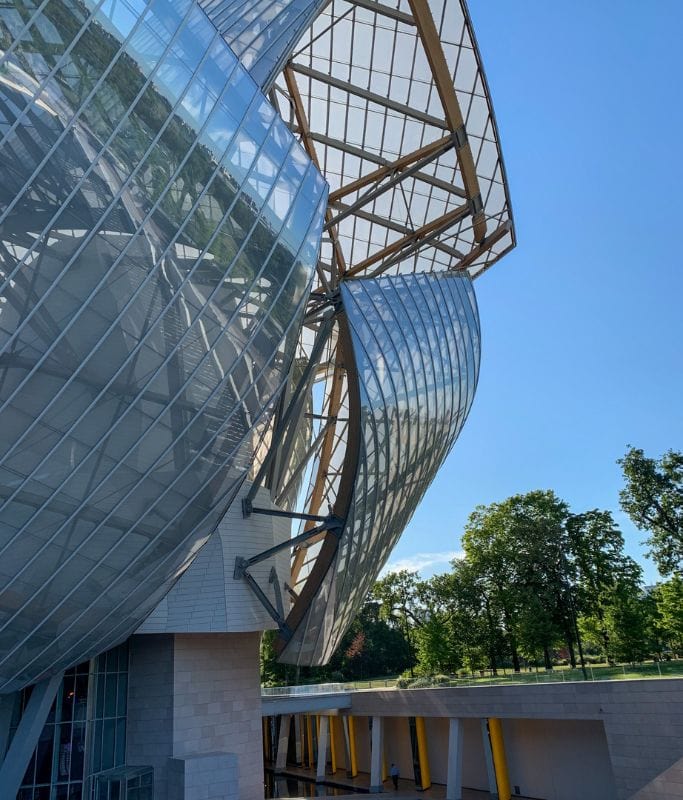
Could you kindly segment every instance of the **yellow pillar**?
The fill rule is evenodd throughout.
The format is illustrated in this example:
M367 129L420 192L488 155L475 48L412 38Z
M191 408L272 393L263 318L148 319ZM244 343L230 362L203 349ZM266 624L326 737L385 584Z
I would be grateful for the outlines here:
M332 715L329 718L329 730L330 744L331 766L332 773L334 774L337 768L336 757L336 717Z
M355 727L355 721L353 716L349 715L348 718L349 742L350 760L350 777L356 777L358 773L357 762Z
M415 725L418 749L418 755L420 767L421 783L421 789L425 790L431 787L431 779L428 752L426 731L424 718L420 717L415 717Z
M499 800L511 800L511 791L501 723L500 719L494 718L489 718L488 722L489 736L491 744L491 748Z

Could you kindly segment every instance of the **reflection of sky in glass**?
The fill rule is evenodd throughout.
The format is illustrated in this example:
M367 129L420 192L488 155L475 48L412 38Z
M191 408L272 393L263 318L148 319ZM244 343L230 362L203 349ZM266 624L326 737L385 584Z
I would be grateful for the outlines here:
M192 559L227 507L248 469L266 416L286 376L318 251L325 183L202 12L187 1L117 2L88 6L95 17L83 22L69 6L43 6L19 44L7 33L14 9L0 9L0 35L15 87L5 82L0 101L0 163L7 178L0 187L0 227L6 254L0 281L0 344L9 355L0 371L0 487L0 685L8 689L103 650L132 632ZM148 57L139 63L132 57L151 40Z

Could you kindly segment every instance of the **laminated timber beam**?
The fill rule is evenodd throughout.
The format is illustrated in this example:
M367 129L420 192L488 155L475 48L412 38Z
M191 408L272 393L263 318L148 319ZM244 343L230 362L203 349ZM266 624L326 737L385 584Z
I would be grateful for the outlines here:
M319 133L311 132L310 137L313 141L333 148L345 153L355 156L360 159L372 162L384 166L393 163L388 160L367 150L361 148L347 143L341 140ZM418 172L412 176L424 183L431 185L448 193L456 195L463 198L467 196L465 190L453 184L426 173Z
M415 26L415 21L411 15L373 0L348 0L354 5L364 8L382 16L390 18L407 25Z
M470 213L470 204L466 203L430 222L373 254L348 270L347 276L351 277L366 270L371 266L386 259L412 245L419 245L421 241L430 235L443 230L466 216ZM379 274L392 264L381 265L373 275Z
M467 196L474 205L473 225L475 240L480 244L486 236L486 224L478 178L470 146L466 135L463 116L436 26L427 0L408 0L433 76L435 85L442 104L449 129L460 137L457 149L459 163Z
M380 107L392 110L402 115L414 118L426 124L442 130L449 130L449 124L445 120L391 99L362 88L346 81L298 63L289 63L288 68L297 73L331 86L349 94L357 96L367 101L374 103Z
M501 239L512 230L512 225L510 221L506 221L501 225L463 258L460 262L454 265L450 271L457 271L465 269L469 266L480 256L487 251Z
M412 176L453 146L453 142L449 137L445 137L437 148L431 146L427 154L422 154L418 161L401 163L400 169L394 171L390 178L386 181L381 180L372 188L363 193L349 206L345 210L341 211L326 225L326 229L340 222L380 196ZM388 177L386 171L382 177Z
M328 202L332 204L343 197L373 183L380 181L386 176L401 172L418 162L435 157L449 149L453 144L451 136L445 136L440 139L422 147L385 165L330 193Z
M359 209L353 213L358 218L405 235L412 233L412 229L406 226L363 209ZM448 255L457 261L461 261L464 257L463 253L455 248L440 241L436 240L431 242L431 247ZM348 207L338 201L333 207L343 210Z
M315 165L321 173L320 165L308 122L301 95L293 71L293 66L290 62L284 69L283 72L287 88L293 105L298 127L301 135L304 148ZM346 261L339 241L336 227L332 227L328 232L332 241L333 250L338 271L342 276L346 271ZM327 223L332 219L332 213L328 205L325 216ZM320 277L324 281L324 276Z

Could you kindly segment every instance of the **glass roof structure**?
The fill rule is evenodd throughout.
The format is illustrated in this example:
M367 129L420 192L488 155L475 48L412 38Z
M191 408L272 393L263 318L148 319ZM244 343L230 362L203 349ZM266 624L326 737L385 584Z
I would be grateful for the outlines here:
M335 513L343 518L343 524L316 542L308 541L308 548L292 589L306 600L295 603L289 622L294 629L281 657L302 664L324 663L330 658L464 424L474 396L479 366L479 321L470 276L439 273L384 277L342 283L342 296L356 372L350 388L349 409L357 423L346 429L345 465L354 476L348 499L337 486ZM324 577L317 582L316 578L326 566Z
M298 44L277 85L290 97L278 105L282 114L299 133L311 157L316 159L331 188L322 257L334 276L368 276L437 270L467 270L475 278L514 246L514 229L499 139L487 85L466 5L458 0L405 0L388 5L371 0L334 0L326 6Z

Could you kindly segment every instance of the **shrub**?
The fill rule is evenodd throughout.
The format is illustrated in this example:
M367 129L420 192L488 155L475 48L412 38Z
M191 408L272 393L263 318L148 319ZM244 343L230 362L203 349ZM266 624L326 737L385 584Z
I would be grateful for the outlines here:
M432 679L427 677L420 677L409 684L408 688L412 689L423 688L428 688L433 686Z

